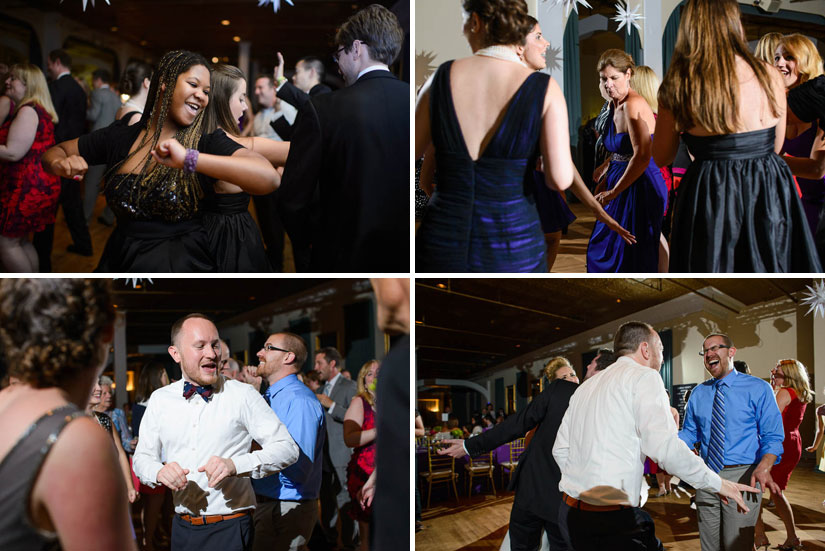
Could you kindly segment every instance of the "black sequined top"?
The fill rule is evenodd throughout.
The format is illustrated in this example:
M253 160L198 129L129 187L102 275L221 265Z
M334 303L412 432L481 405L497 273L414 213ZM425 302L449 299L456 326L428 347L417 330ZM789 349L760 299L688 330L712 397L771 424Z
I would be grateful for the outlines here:
M94 415L96 420L100 426L104 428L111 435L112 433L112 423L111 419L107 414L94 411Z
M195 218L200 206L183 200L178 196L178 182L174 180L166 182L139 198L137 184L137 174L114 174L109 177L104 190L107 202L119 219L146 221L181 222ZM142 122L129 126L123 121L117 121L110 126L80 137L78 143L79 152L89 165L105 164L108 170L128 156L129 150L145 126ZM219 129L212 133L202 136L198 145L198 150L203 153L228 156L243 147L228 137ZM199 181L205 193L210 193L216 180L202 174L198 174Z

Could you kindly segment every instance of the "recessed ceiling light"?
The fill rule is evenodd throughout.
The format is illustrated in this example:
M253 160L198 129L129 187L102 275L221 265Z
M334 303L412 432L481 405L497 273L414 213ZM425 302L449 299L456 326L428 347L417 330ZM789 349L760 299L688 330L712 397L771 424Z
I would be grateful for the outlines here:
M221 25L225 26L229 26L231 24L230 20L226 19L220 21Z
M116 32L118 31L118 27L116 26L112 26L111 28L110 26L110 31L112 32Z
M241 37L239 36L233 36L233 41L236 42L236 43L241 41Z
M217 57L212 57L211 59L212 63L217 63L219 62L219 58Z
M446 287L446 285L442 283L438 283L437 286L438 288L445 289Z

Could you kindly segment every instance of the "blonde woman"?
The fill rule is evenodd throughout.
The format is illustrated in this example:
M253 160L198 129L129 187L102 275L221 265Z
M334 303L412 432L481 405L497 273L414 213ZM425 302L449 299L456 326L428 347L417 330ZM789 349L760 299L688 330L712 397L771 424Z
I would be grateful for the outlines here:
M48 91L45 77L39 68L30 64L19 64L13 66L6 80L7 94L14 104L14 108L5 123L0 126L0 193L0 263L6 272L35 272L39 270L38 256L32 244L28 239L29 234L42 231L50 224L54 224L60 190L60 183L58 177L45 173L40 162L41 155L55 144L54 126L58 119Z
M760 60L772 65L774 64L774 57L777 47L782 39L783 35L777 32L770 32L762 36L757 43L754 53L755 57Z
M359 523L360 547L362 551L367 551L369 547L368 537L370 520L372 511L371 505L362 503L359 494L375 469L375 441L376 435L375 420L376 410L375 393L380 364L377 360L370 360L363 365L357 377L358 393L352 400L344 418L343 432L345 444L355 449L347 467L347 487L354 504L349 513Z
M544 373L550 383L551 382L558 379L565 380L578 384L579 380L571 364L567 358L560 356L549 359L544 368Z
M802 549L801 542L796 535L793 514L789 503L784 493L793 470L801 458L802 445L799 429L807 404L811 402L814 394L810 386L806 369L802 363L794 359L783 359L778 362L771 372L771 378L779 389L776 395L777 404L782 414L785 436L783 444L782 460L771 468L771 477L783 492L778 494L771 491L771 500L776 504L776 514L783 520L787 534L785 542L777 549L786 550ZM769 546L761 518L761 512L756 525L755 540L756 547Z
M788 165L795 176L802 195L801 200L807 221L812 233L816 231L822 207L825 200L825 132L818 121L804 122L788 115L782 152ZM791 90L808 81L823 74L823 62L814 44L802 34L792 34L783 37L776 49L774 64L782 75L787 89Z

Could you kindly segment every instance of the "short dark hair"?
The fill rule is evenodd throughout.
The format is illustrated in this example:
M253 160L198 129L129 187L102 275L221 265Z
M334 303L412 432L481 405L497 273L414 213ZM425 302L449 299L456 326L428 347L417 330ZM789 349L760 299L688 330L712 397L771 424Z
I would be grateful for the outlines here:
M204 319L214 324L215 324L213 320L205 314L197 313L191 313L177 320L173 325L171 329L171 343L174 345L183 325L187 320L197 318Z
M100 68L93 71L92 76L93 80L98 78L102 80L103 82L107 84L111 82L111 74L106 68Z
M58 61L65 67L70 69L72 64L72 58L65 50L61 49L52 50L48 55L49 60L53 62Z
M710 338L716 336L721 337L725 346L730 348L734 346L732 341L728 335L721 333L717 332L715 333L711 333L705 336L703 343Z
M315 70L318 76L319 82L324 82L326 72L324 64L319 58L312 56L307 56L298 60L298 62L303 62L306 67Z
M613 351L609 349L599 349L597 353L596 362L596 371L602 371L615 362L615 359Z
M294 364L296 368L300 371L302 366L306 359L307 355L307 350L303 338L296 334L288 332L280 332L276 335L283 335L284 347L295 355L296 358Z
M738 371L745 374L750 374L750 370L748 365L745 361L739 360L735 360L733 363L734 368Z
M645 322L635 321L630 321L621 325L614 338L614 355L616 358L634 353L644 341L650 343L652 337L655 332L651 326Z
M320 354L324 356L325 360L329 363L336 361L336 366L340 371L342 368L342 358L340 352L336 348L332 347L323 347L316 351L316 355Z
M270 87L274 87L275 85L274 79L272 75L263 73L258 75L257 75L254 82L257 82L257 80L264 78L268 80Z
M139 92L145 78L151 79L154 71L153 66L141 61L133 61L128 64L120 82L120 91L131 96Z
M506 45L519 44L533 28L536 22L529 17L527 3L523 0L463 0L462 7L467 14L477 14L485 30L486 42L484 46L500 44Z
M349 52L354 41L359 39L367 45L371 59L390 65L398 57L404 42L404 33L395 14L385 7L379 4L373 4L359 11L345 21L337 30L334 42L340 47L344 47L345 52Z

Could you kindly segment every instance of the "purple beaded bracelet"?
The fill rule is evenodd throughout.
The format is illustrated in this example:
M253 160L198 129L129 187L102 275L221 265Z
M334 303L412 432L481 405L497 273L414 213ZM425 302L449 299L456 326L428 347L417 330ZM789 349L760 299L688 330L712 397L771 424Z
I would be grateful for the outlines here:
M187 149L185 157L184 162L183 170L185 174L191 174L195 172L199 154L199 151L195 149Z

